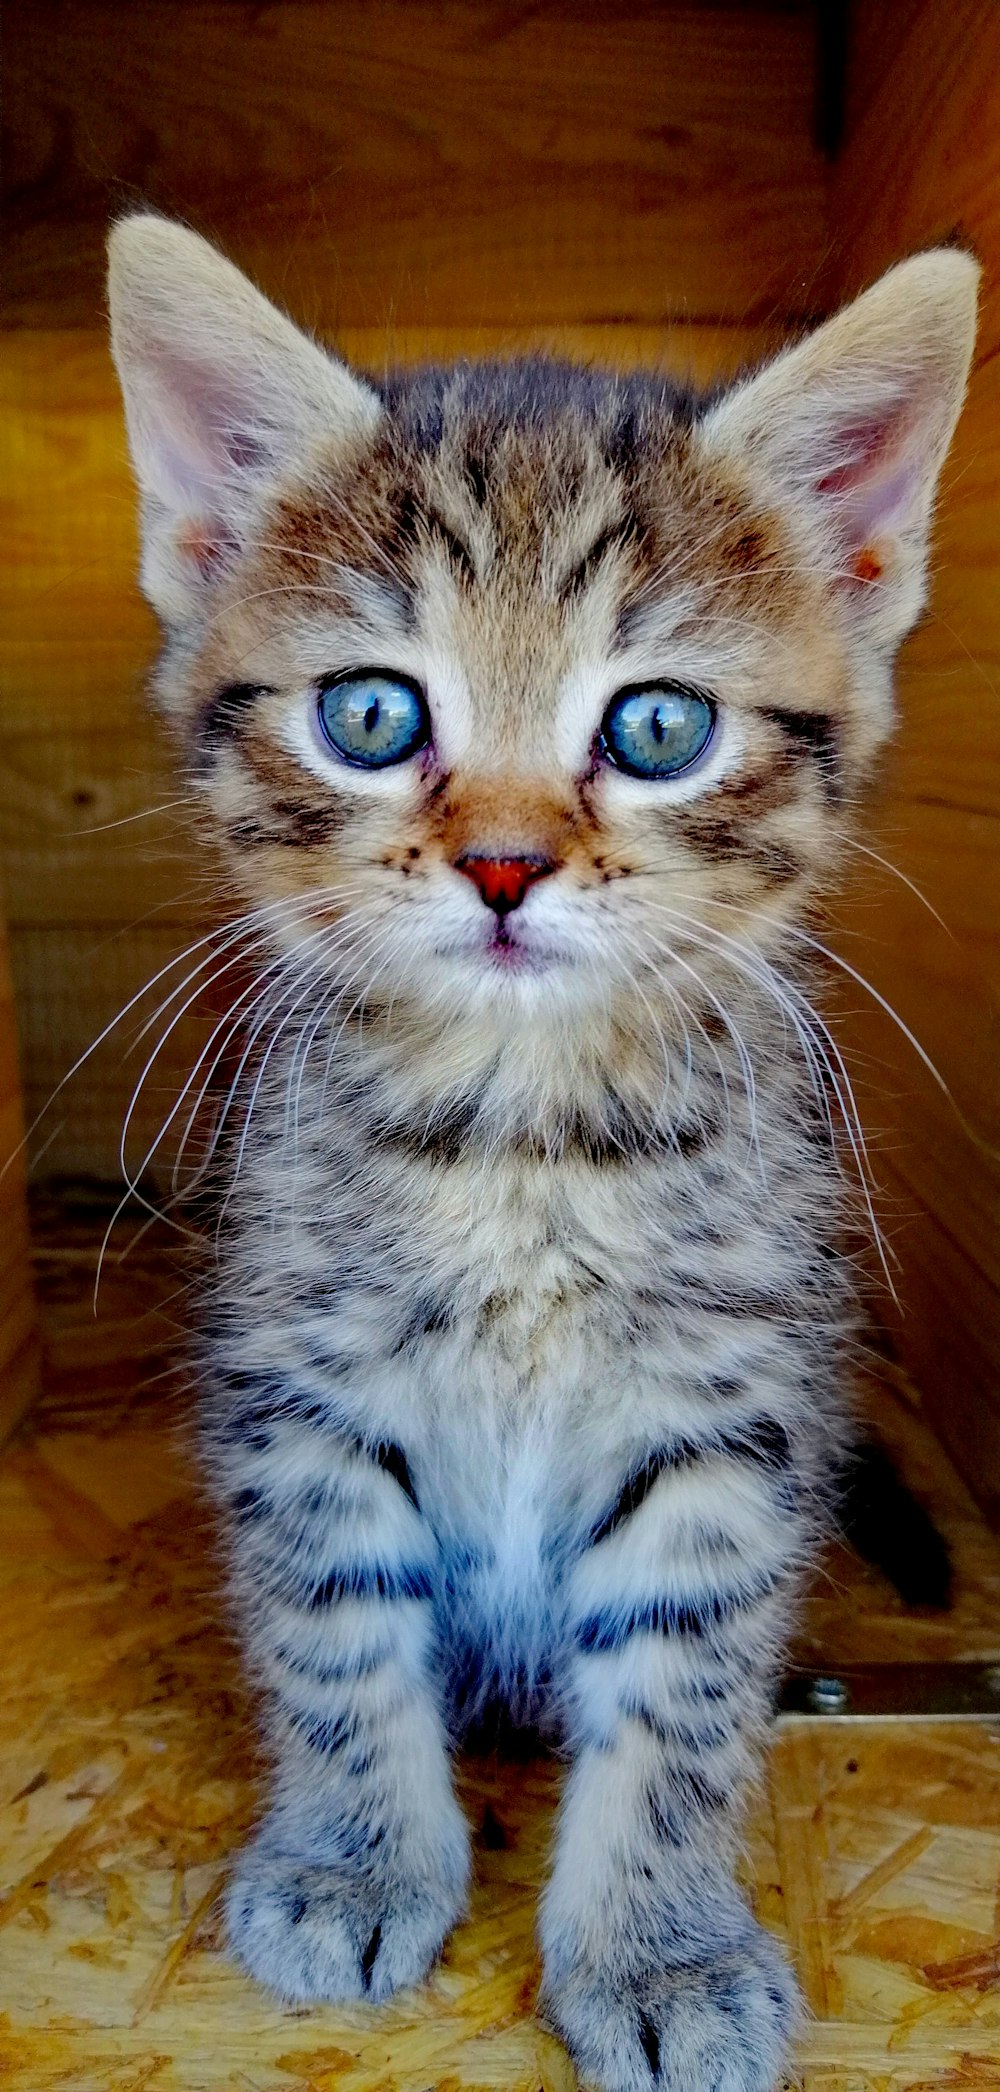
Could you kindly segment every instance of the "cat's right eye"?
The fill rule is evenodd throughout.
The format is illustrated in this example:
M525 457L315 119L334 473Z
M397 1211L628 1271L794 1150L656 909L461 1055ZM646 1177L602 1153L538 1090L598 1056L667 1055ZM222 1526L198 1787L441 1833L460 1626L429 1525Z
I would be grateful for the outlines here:
M425 746L430 736L430 717L421 687L407 678L378 670L367 670L323 678L317 701L317 718L323 738L345 762L361 767L378 768L401 763Z

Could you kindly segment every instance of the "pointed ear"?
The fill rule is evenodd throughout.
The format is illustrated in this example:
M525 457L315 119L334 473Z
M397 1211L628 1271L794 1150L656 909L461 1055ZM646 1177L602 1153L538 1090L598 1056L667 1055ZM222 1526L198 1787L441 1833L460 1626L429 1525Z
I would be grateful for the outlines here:
M202 606L213 576L243 541L260 500L304 460L315 441L357 440L375 426L380 404L369 389L292 325L244 276L201 237L172 221L142 212L119 221L109 240L109 291L112 349L122 387L133 463L142 499L143 529L142 582L149 601L168 625L187 619Z
M877 647L898 645L922 607L929 527L937 481L963 401L974 342L978 267L966 252L942 249L918 255L894 268L863 296L721 400L708 414L702 428L710 447L741 457L764 474L774 495L793 511L814 555L830 574L856 630Z

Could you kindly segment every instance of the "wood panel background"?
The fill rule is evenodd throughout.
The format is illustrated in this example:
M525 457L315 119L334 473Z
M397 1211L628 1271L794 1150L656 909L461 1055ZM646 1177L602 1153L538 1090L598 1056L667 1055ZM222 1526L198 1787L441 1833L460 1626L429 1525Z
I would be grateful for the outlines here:
M30 1250L24 1192L21 1106L14 1011L3 921L0 910L0 1245L0 1444L30 1405L37 1389L39 1357L30 1262Z
M879 1144L887 1221L901 1262L899 1340L946 1443L996 1521L1000 1521L1000 345L1000 11L992 0L889 0L887 5L855 11L859 28L848 66L845 139L831 179L832 260L823 282L829 303L852 294L900 255L954 236L975 248L985 268L980 331L970 393L944 476L930 613L903 653L899 682L900 728L874 842L940 913L944 929L896 877L865 880L842 947L912 1028L950 1086L953 1102L926 1076L910 1046L872 1007L857 1009L851 1035Z
M3 354L5 565L0 832L29 1119L116 1012L203 927L212 874L191 850L179 788L141 693L156 634L136 589L133 507L118 400L103 336L102 246L108 216L134 200L179 213L218 240L298 317L327 331L360 363L541 345L622 364L639 359L703 376L732 369L872 277L897 255L963 227L991 269L972 401L947 475L932 616L905 657L901 735L875 846L924 889L947 933L898 880L868 864L842 945L928 1047L977 1136L970 1139L898 1032L859 1010L852 1027L883 1155L887 1225L902 1258L903 1346L964 1470L1000 1504L1000 1306L996 1148L1000 610L996 552L1000 15L988 0L895 0L852 11L844 139L832 165L816 146L817 10L813 5L553 0L525 9L496 0L283 0L279 6L234 0L9 0L6 23L7 298ZM36 1135L37 1172L116 1173L119 1124L141 1061L129 1047L149 1002L79 1069ZM187 1024L155 1068L131 1157L141 1157L192 1056Z
M815 28L809 5L655 4L655 0L553 0L527 7L484 0L287 0L129 0L12 0L8 25L10 315L16 324L94 324L108 209L144 197L223 237L242 263L311 323L328 325L577 323L581 320L736 320L809 309L824 238L823 162L810 144Z

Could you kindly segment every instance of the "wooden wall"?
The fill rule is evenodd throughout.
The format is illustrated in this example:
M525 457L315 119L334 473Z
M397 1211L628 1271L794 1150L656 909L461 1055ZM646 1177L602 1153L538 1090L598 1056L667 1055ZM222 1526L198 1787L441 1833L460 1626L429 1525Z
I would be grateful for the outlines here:
M930 614L902 654L899 735L875 845L922 891L948 927L942 927L896 877L865 877L842 948L896 1008L947 1079L953 1103L927 1078L909 1044L873 1008L859 1009L851 1030L871 1122L878 1130L887 1227L901 1261L899 1341L950 1451L996 1519L1000 1519L1000 11L992 0L889 0L856 12L858 28L848 73L846 134L830 187L833 260L824 288L831 303L860 288L900 255L956 235L975 247L985 267L981 328L970 394L944 477Z
M889 261L962 225L993 267L972 401L946 482L933 616L906 654L902 730L878 847L924 888L951 935L892 877L866 879L843 946L927 1044L983 1143L999 1146L995 1095L1000 633L996 564L998 323L997 10L990 0L891 0L853 9L844 141L832 167L816 145L817 37L814 5L660 0L549 0L527 9L495 0L129 0L7 0L7 298L3 358L6 525L0 830L29 1117L124 1001L202 928L209 900L164 749L141 696L155 630L136 590L133 508L118 401L103 336L102 245L108 216L134 200L176 212L217 238L299 317L332 333L358 361L540 344L609 360L723 372L873 277ZM1000 1499L1000 1405L991 1376L1000 1338L995 1160L966 1135L897 1033L858 1015L856 1047L873 1061L869 1118L882 1130L888 1225L902 1258L903 1342L965 1470ZM122 1059L134 1022L82 1066L39 1133L37 1170L117 1172L117 1133L140 1058ZM167 1108L191 1037L172 1042L153 1078L134 1157Z
M2 915L0 910L0 1246L0 1444L32 1401L37 1385L39 1357L31 1277L27 1218L25 1209L21 1103L19 1089L15 1020Z

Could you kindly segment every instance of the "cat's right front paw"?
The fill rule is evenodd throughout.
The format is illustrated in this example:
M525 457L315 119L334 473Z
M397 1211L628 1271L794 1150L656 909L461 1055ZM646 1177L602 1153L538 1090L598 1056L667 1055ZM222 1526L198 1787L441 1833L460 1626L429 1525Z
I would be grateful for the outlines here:
M386 1868L378 1874L315 1864L257 1845L242 1853L225 1898L229 1943L249 1973L286 2002L384 2000L396 1989L418 1983L427 1973L464 1906L464 1888Z

